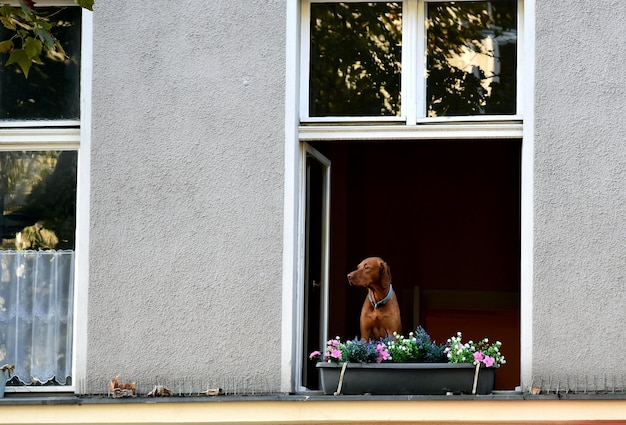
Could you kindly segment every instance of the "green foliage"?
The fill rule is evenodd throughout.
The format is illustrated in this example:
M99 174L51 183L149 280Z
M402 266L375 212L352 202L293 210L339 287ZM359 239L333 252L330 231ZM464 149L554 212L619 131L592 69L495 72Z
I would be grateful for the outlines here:
M41 57L42 53L65 56L65 51L53 33L53 26L50 21L50 17L35 8L33 0L19 0L19 7L5 4L0 7L0 23L10 32L11 37L5 40L0 40L0 53L9 54L4 66L17 65L24 75L27 79L32 66L41 64ZM74 0L77 5L89 10L93 10L94 0Z
M440 346L433 342L427 332L420 326L414 332L410 332L407 337L395 333L393 340L391 338L387 343L388 350L394 362L443 362L447 361L446 357L443 352L445 347Z
M346 361L353 362L364 363L368 363L375 362L377 357L376 348L375 344L370 341L365 342L357 339L351 341L347 341L345 346L346 356Z
M422 327L418 327L415 332L410 332L408 338L396 333L391 337L376 341L356 339L342 343L339 337L327 341L325 352L315 351L309 355L310 359L326 362L340 363L345 362L371 363L392 362L398 363L411 362L447 362L448 360L444 352L445 346L436 344Z
M444 351L450 363L472 363L476 364L481 363L488 367L498 367L506 363L506 360L500 351L502 344L499 340L494 343L490 343L488 337L476 342L470 340L464 343L462 340L462 333L457 331L457 335L452 337L447 340L447 345Z
M94 0L75 0L75 3L81 7L85 8L91 11L93 10L94 2Z

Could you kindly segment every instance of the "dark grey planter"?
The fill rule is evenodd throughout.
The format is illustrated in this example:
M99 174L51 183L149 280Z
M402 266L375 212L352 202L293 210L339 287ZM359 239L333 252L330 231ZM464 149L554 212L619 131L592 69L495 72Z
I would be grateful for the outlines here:
M352 395L366 394L381 395L444 395L448 393L461 394L471 394L474 380L475 368L474 364L430 363L348 363L344 376L341 390L341 394ZM316 365L320 372L323 392L328 395L334 394L337 390L342 364L321 362ZM491 393L494 384L495 368L480 367L476 393L483 395Z

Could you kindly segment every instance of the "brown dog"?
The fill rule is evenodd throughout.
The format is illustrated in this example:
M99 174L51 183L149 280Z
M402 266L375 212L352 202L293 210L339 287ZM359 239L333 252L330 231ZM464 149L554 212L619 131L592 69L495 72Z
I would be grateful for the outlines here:
M380 257L370 257L362 261L354 271L350 272L347 276L350 285L368 288L368 294L363 305L360 317L360 323L361 339L371 339L376 340L393 335L394 331L401 334L402 330L399 305L391 284L391 276L389 267Z

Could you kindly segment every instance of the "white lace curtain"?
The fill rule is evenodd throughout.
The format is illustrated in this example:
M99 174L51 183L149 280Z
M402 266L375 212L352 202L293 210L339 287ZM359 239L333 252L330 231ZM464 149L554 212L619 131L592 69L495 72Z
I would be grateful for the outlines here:
M22 383L29 384L37 381L44 383L50 381L62 385L69 384L68 380L71 376L72 360L72 337L74 270L74 251L10 251L0 251L0 364L15 364L15 374Z

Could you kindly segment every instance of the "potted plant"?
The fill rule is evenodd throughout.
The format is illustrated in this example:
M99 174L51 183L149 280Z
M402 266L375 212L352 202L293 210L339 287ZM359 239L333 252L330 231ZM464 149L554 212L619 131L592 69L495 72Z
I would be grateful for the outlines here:
M2 373L0 375L0 398L4 396L6 385L7 380L10 379L12 374L14 370L14 365L4 364L0 369Z
M486 338L478 342L471 341L463 342L461 332L447 340L446 344L438 345L432 341L424 329L419 327L407 337L397 334L392 337L376 341L352 340L344 343L337 337L328 341L324 352L316 351L310 354L310 358L318 361L317 367L320 371L323 393L328 394L381 394L385 395L424 394L489 394L493 388L495 369L506 362L500 351L501 342L492 343Z

